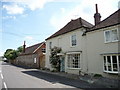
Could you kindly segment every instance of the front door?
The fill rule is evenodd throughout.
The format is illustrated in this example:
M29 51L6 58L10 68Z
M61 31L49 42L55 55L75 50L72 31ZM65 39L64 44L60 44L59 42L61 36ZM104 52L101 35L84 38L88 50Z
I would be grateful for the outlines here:
M65 71L65 61L63 56L60 56L60 71L63 72Z

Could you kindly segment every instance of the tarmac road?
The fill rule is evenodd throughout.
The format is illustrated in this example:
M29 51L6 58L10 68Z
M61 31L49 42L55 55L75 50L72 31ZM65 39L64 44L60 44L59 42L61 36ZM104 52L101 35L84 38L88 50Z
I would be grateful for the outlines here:
M71 79L64 77L60 76L47 73L43 72L39 71L41 70L33 69L27 69L15 66L12 65L4 62L2 62L2 70L0 78L2 82L2 88L5 88L5 90L10 90L14 88L25 88L27 88L23 90L26 90L28 88L32 90L34 90L30 88L57 88L56 90L58 90L58 88L63 88L62 90L66 88L68 88L72 90L76 88L81 90L83 89L90 88L100 88L100 86L93 85L83 81ZM13 89L15 90L17 89Z

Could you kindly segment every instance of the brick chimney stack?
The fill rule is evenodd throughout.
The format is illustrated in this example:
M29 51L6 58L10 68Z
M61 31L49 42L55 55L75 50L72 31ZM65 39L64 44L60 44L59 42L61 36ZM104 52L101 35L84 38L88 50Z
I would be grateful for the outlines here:
M95 5L96 9L96 13L94 15L94 20L96 26L101 20L101 16L99 12L98 14L98 9L97 4Z
M25 49L26 45L25 44L25 40L24 42L23 49L23 53L25 53Z

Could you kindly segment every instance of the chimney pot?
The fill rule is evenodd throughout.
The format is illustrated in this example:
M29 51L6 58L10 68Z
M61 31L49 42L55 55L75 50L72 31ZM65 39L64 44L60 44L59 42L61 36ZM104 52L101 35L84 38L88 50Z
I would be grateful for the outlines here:
M95 4L96 8L96 13L98 13L98 9L97 4Z

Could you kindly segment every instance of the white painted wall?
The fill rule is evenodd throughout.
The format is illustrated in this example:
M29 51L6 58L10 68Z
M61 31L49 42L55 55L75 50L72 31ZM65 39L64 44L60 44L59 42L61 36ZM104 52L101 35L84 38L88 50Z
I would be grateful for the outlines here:
M52 42L52 49L54 46L61 47L62 48L62 52L64 53L78 51L82 51L81 56L80 65L82 70L86 71L87 69L86 65L86 61L84 61L82 60L87 58L86 57L85 50L86 52L85 48L86 50L85 46L86 48L85 44L86 46L85 38L86 40L85 36L82 36L84 28L80 28L82 29L78 29L74 31L64 34L54 38L50 39L46 41L46 66L47 68L51 68L49 62L50 51L49 48L49 42ZM65 55L65 71L69 73L72 73L79 74L79 70L68 69L67 66L67 55ZM72 47L70 43L71 43L71 35L74 35L75 34L77 38L77 45L74 47ZM83 68L84 67L86 68Z
M101 74L107 76L109 76L109 74L104 73L103 70L103 56L100 54L107 53L118 53L118 42L106 43L104 41L104 31L107 30L111 30L117 28L118 28L118 26L114 26L112 27L106 28L99 30L87 33L87 50L88 66L88 73L96 73Z
M46 66L47 68L51 68L49 62L49 57L50 53L49 46L49 42L52 42L52 47L57 46L57 47L61 47L63 52L66 53L70 51L82 51L80 58L81 56L80 65L81 69L69 69L66 67L67 63L67 55L65 55L65 71L69 73L78 74L80 70L85 73L89 73L100 74L107 77L111 77L115 75L113 75L104 73L103 70L103 56L100 54L107 53L118 53L118 42L110 43L104 43L104 31L106 30L110 30L116 28L118 28L118 26L111 26L113 27L105 28L103 29L90 32L87 33L86 36L82 36L83 32L83 28L79 29L76 30L62 35L48 40L46 42ZM74 34L76 34L77 38L77 46L75 47L71 47L70 44L70 36Z

